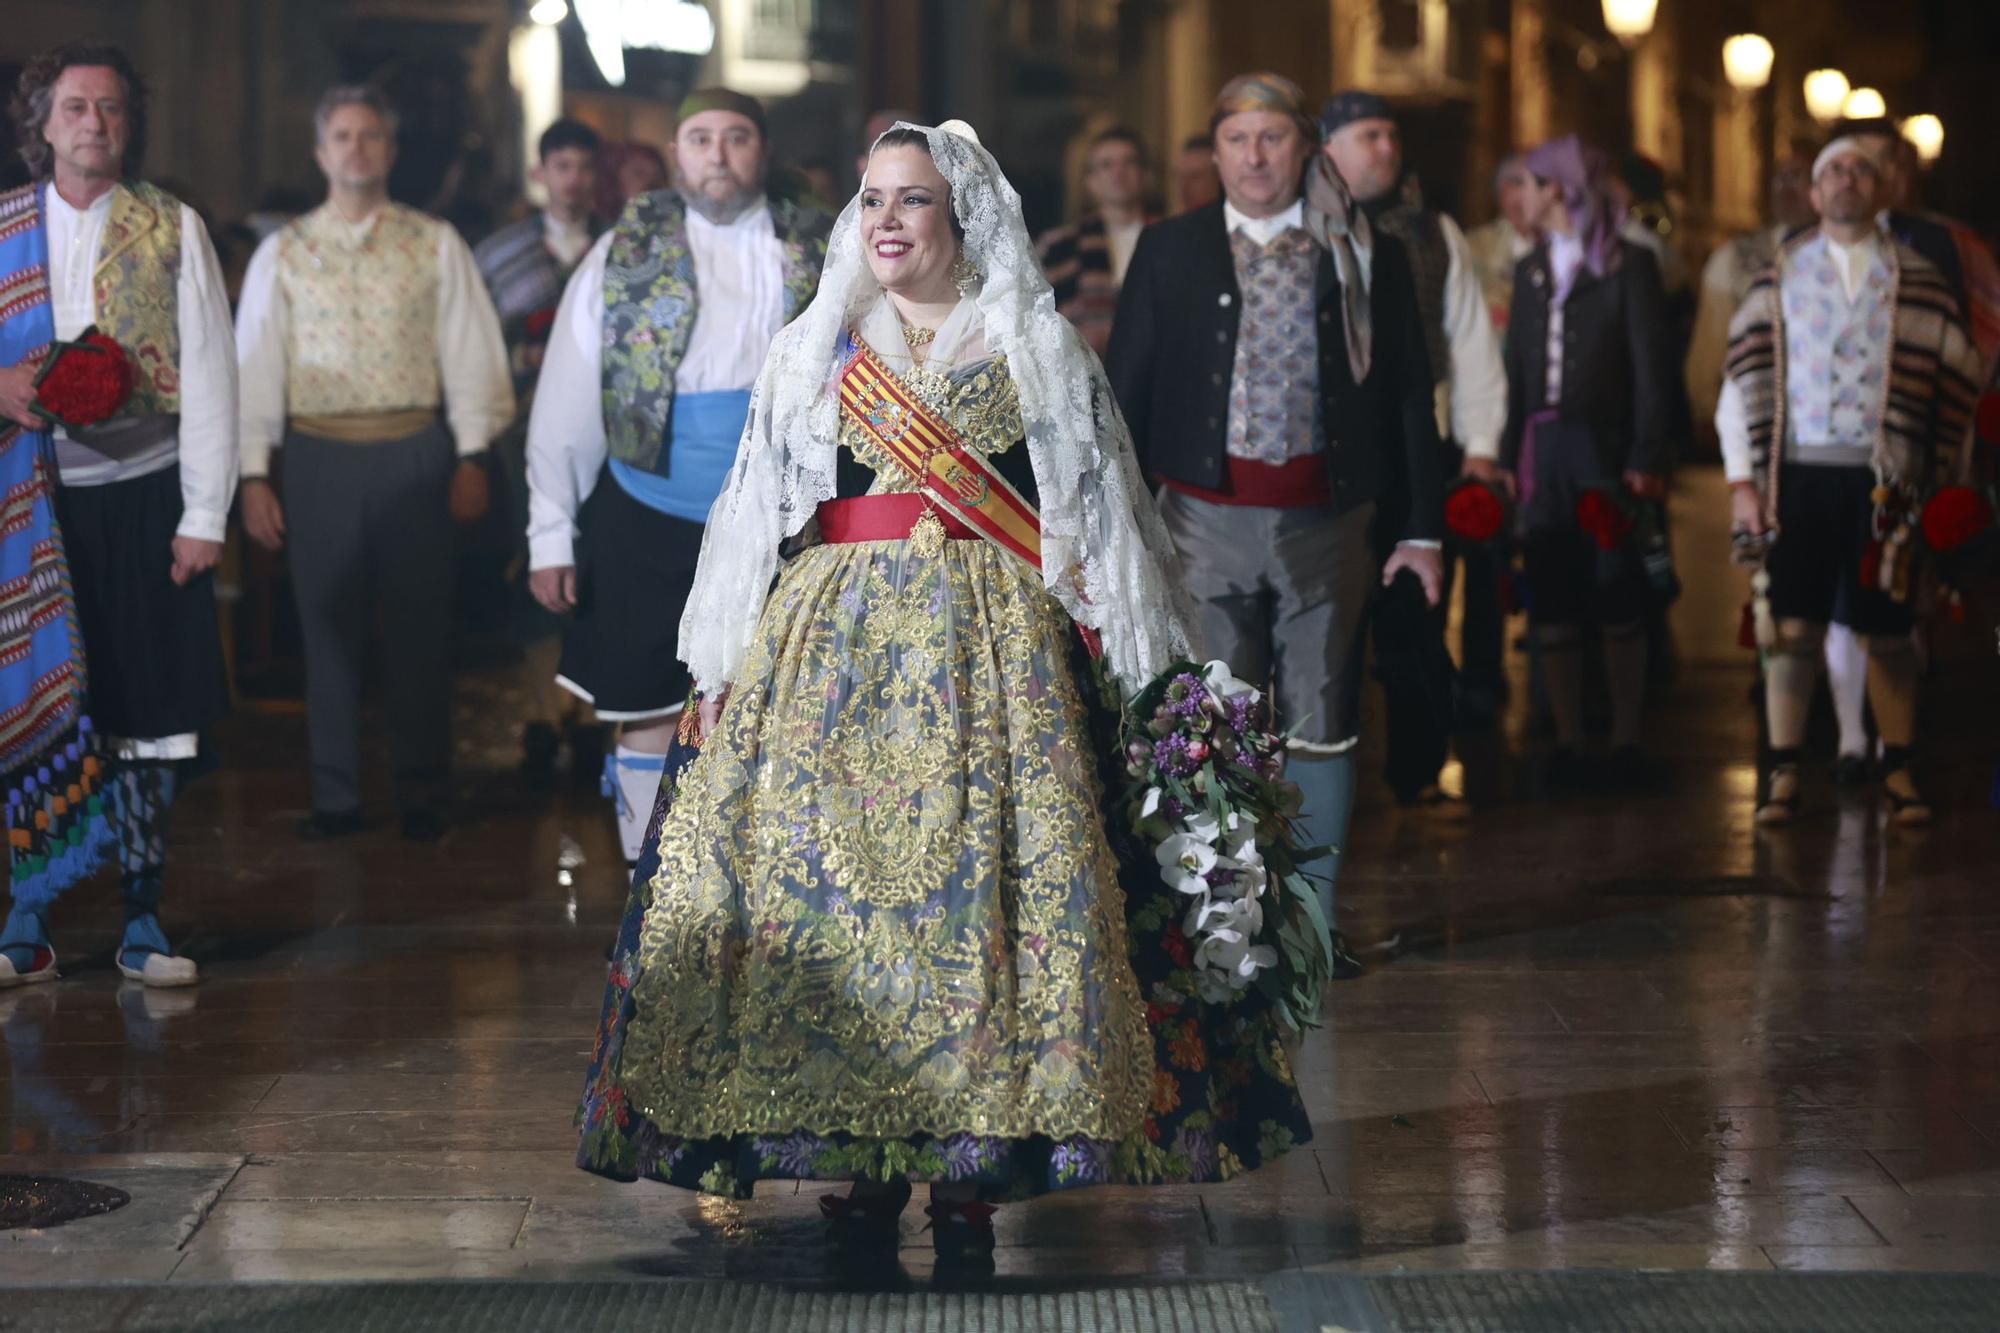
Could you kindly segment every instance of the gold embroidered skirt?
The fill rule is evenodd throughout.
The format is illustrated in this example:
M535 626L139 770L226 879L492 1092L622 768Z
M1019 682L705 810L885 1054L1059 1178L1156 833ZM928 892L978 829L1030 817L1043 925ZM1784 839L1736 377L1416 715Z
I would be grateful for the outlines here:
M785 567L718 727L684 775L660 837L616 1078L630 1107L666 1136L692 1138L797 1131L888 1137L959 1134L1120 1139L1138 1133L1154 1089L1154 1049L1129 956L1124 902L1105 829L1084 704L1070 666L1070 622L1033 571L982 541L954 541L927 559L902 540L810 547Z

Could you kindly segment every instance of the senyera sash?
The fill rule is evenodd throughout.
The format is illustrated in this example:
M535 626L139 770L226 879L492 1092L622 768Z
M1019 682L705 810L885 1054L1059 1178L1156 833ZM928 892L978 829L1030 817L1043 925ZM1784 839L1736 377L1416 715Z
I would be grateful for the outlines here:
M1038 512L985 458L966 446L963 436L946 418L910 393L858 336L850 336L854 352L841 374L839 388L843 410L916 484L928 504L899 535L917 539L926 521L940 525L932 540L944 539L943 515L955 519L981 537L1041 571L1041 532Z
M826 501L818 509L822 539L832 543L908 539L920 555L936 555L948 540L982 539L1024 561L1038 573L1042 571L1040 518L1035 508L980 454L966 446L962 434L942 415L912 395L856 333L848 338L853 351L838 381L843 411L919 486L916 493L874 495ZM1100 635L1078 622L1079 634L1092 658L1102 655Z

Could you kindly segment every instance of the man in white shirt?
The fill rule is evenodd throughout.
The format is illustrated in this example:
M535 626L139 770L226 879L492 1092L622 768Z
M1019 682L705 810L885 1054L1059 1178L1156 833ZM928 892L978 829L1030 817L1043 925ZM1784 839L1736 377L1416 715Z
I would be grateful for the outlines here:
M1330 97L1320 112L1323 149L1376 229L1400 239L1410 260L1435 391L1437 423L1448 474L1460 471L1497 486L1507 482L1497 458L1507 412L1507 383L1498 343L1465 237L1452 217L1423 206L1415 181L1406 175L1398 125L1393 107L1378 94L1354 89ZM1440 656L1449 593L1426 615L1404 616L1389 602L1375 625L1377 672L1386 692L1389 782L1401 805L1463 808L1437 786L1460 705L1468 721L1490 726L1504 691L1500 564L1488 546L1452 544L1447 547L1447 579L1460 556L1467 564L1458 701Z
M691 680L678 656L677 630L700 552L706 516L735 458L754 383L773 337L815 294L832 220L808 203L767 194L768 149L763 112L757 101L724 88L691 91L681 106L673 150L674 186L635 197L616 227L593 246L571 280L557 313L528 429L530 587L551 613L575 613L564 642L557 682L622 729L606 774L628 862L636 862Z
M1533 182L1522 153L1511 154L1495 168L1493 180L1499 215L1466 233L1467 245L1495 328L1504 340L1511 308L1514 278L1518 264L1534 250L1537 241L1529 189Z
M447 224L388 200L387 181L395 155L396 113L377 90L357 86L331 89L315 111L316 158L329 183L328 201L260 244L245 275L238 316L244 523L252 538L271 551L287 543L305 650L313 812L299 831L308 840L344 836L361 828L359 702L373 614L379 610L391 666L384 676L396 803L404 837L427 841L443 835L450 757L449 639L455 519L467 523L484 512L489 491L482 456L515 412L500 322L467 246ZM282 443L283 502L272 482L272 450Z
M1828 623L1844 625L1867 644L1866 688L1883 745L1881 789L1889 815L1898 824L1923 824L1933 816L1911 772L1920 669L1911 635L1918 517L1934 486L1963 484L1971 462L1963 441L1982 368L1950 279L1880 224L1886 173L1870 141L1842 136L1823 149L1812 168L1812 201L1821 221L1782 244L1775 263L1752 287L1734 318L1716 424L1730 486L1738 549L1762 553L1763 646L1767 651L1765 695L1771 762L1756 820L1766 826L1788 823L1801 811L1800 749Z
M194 211L135 176L145 148L145 89L125 54L109 46L71 46L37 59L23 75L20 103L28 112L20 141L36 182L0 206L8 234L25 225L44 237L46 300L55 340L73 340L92 327L118 341L137 372L134 390L117 416L89 428L52 428L60 478L56 506L88 671L88 709L112 777L106 803L115 826L127 925L115 960L122 974L151 986L186 986L198 980L194 962L174 955L156 915L165 871L167 817L185 761L195 758L201 732L228 707L213 584L236 480L236 384L228 305L216 252ZM18 877L15 909L0 943L0 985L51 979L56 965L40 910L26 910ZM0 414L32 433L50 428L32 413L34 360L0 369ZM16 298L33 287L8 284ZM28 434L11 447L33 447Z

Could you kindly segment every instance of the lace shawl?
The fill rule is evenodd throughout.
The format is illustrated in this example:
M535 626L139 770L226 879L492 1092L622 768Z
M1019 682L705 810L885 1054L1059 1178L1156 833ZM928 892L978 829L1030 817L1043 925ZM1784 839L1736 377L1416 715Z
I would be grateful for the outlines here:
M924 134L964 232L964 250L982 277L973 295L988 349L1005 354L1019 394L1029 454L1039 492L1045 585L1074 619L1100 634L1108 664L1129 696L1189 650L1189 616L1174 551L1139 470L1129 433L1096 355L1057 310L1022 219L1019 198L992 157L960 121L934 128L899 124ZM817 296L800 317L777 336L758 380L737 459L710 514L697 573L680 627L679 652L701 689L712 692L734 679L753 636L777 568L780 543L806 526L820 502L834 497L838 446L838 377L845 331L881 294L862 249L858 195L836 222Z

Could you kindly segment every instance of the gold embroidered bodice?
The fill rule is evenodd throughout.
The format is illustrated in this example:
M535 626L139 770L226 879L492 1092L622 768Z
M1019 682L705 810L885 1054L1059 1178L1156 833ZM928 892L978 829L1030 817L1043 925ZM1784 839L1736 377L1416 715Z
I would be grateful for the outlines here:
M893 375L914 397L947 419L962 437L968 449L986 458L1001 454L1022 440L1024 432L1019 396L1004 355L996 355L947 372L931 371L920 365ZM871 433L843 409L840 427L840 442L877 474L870 493L908 492L916 488L913 478L878 445Z

